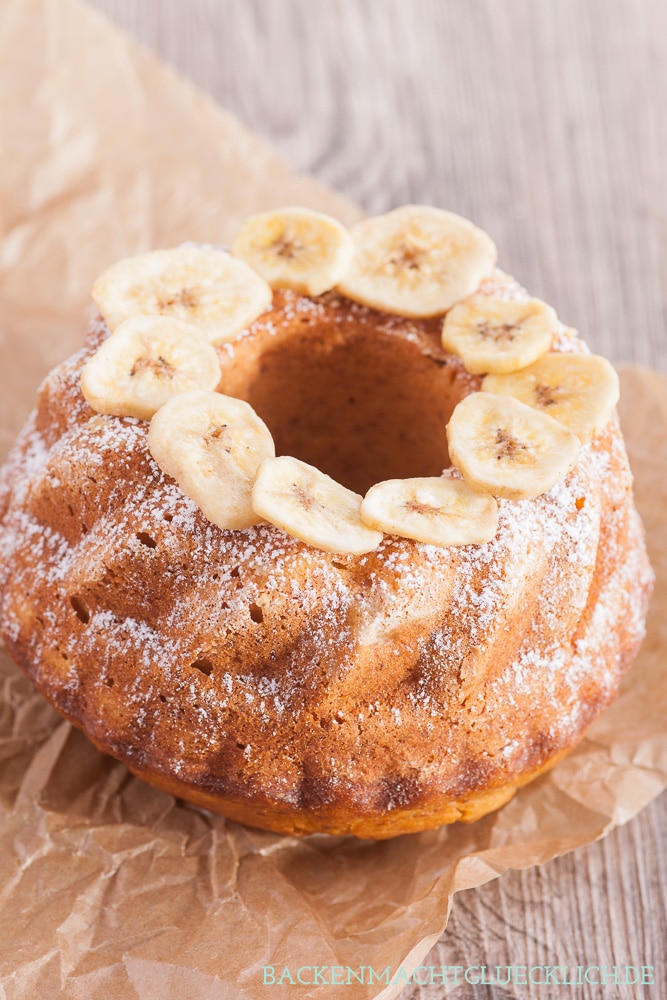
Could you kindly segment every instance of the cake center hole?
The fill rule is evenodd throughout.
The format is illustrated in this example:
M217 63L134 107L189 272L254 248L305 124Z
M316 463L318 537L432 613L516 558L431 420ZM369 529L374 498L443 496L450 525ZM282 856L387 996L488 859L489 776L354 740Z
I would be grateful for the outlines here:
M449 464L445 427L463 392L454 383L454 368L424 355L417 343L378 329L377 325L349 318L341 324L319 322L307 318L287 337L268 337L266 344L245 346L241 341L236 358L223 373L222 391L248 401L272 431L278 455L291 455L311 464L362 496L370 486L385 479L438 476Z

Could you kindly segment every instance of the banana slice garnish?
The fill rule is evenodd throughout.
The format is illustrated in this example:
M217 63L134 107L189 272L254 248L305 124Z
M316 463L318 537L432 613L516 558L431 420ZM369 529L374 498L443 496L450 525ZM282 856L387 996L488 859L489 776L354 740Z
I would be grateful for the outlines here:
M511 396L560 422L578 437L582 443L588 442L606 426L619 399L620 388L618 375L608 360L598 355L560 353L548 353L530 366L514 374L502 375L488 375L482 382L482 391Z
M159 409L152 418L148 436L149 450L162 471L174 478L185 495L196 502L208 520L224 529L237 529L249 527L260 520L253 510L251 496L254 479L261 462L276 453L271 432L249 404L242 400L213 392L193 391L176 396Z
M244 529L264 519L305 542L331 552L363 554L377 548L385 532L436 545L482 544L494 537L499 519L495 497L518 500L539 497L562 479L577 460L579 449L606 425L619 398L618 376L602 356L553 352L554 337L564 336L554 309L538 299L510 300L477 292L496 264L497 249L488 235L459 215L425 206L408 205L346 229L333 218L305 208L288 207L251 216L239 231L231 254L217 248L188 246L144 254L115 263L98 277L92 295L111 333L81 372L84 398L99 412L151 420L148 439L152 456L213 523L224 529ZM289 456L276 457L271 432L247 402L214 392L221 376L215 345L234 340L272 304L272 286L315 296L335 287L350 299L392 314L418 318L445 315L441 335L444 348L458 355L470 373L484 376L482 391L470 394L456 406L446 430L451 459L464 480L438 476L376 483L363 498L308 464Z
M103 343L81 371L81 389L89 405L100 413L149 419L167 400L180 393L197 389L214 390L220 380L220 366L216 350L195 327L170 317L154 316L136 316L119 325L113 334Z
M382 532L372 529L362 522L360 512L362 497L349 490L316 468L290 456L266 459L260 467L252 493L253 506L257 515L299 539L323 550L341 553L362 554L377 548L383 537Z
M511 397L478 392L465 397L455 408L447 428L447 437L451 461L473 489L511 500L531 499L545 493L564 477L577 460L580 444L578 438L557 421Z
M442 330L442 343L445 349L459 356L469 372L475 374L515 372L529 365L550 349L554 334L559 326L557 314L550 306L538 299L508 301L490 296L478 295L456 305L447 313Z
M167 315L196 325L211 342L220 343L233 340L272 304L272 293L268 284L246 263L219 249L192 247L155 251L119 261L100 274L93 287L92 296L109 328L114 331L123 321L137 315Z
M288 288L305 295L317 296L332 288L342 279L348 268L354 252L354 246L348 230L335 219L327 215L301 207L286 207L281 209L254 215L247 219L233 243L232 252L250 265L274 288Z
M490 237L467 220L450 212L418 205L408 205L381 216L362 221L350 230L356 250L350 268L338 287L343 295L371 307L407 317L426 317L442 314L456 302L472 294L494 267L498 252Z
M371 527L396 535L439 546L480 544L490 541L496 534L498 522L498 508L494 497L473 491L464 481L444 478L426 477L381 482L370 488L361 504L361 515L364 522Z

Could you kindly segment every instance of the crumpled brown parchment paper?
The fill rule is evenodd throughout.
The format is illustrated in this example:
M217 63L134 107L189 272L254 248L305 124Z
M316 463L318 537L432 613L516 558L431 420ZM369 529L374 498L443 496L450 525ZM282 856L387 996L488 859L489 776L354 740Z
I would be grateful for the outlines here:
M667 466L667 379L649 371L629 368L622 373L622 415L653 564L658 578L645 645L618 698L572 755L497 813L481 821L377 844L316 836L300 841L242 827L179 803L132 778L123 766L102 756L43 701L4 654L0 654L0 998L4 999L215 1000L296 997L390 998L402 986L265 986L262 966L347 966L410 971L420 963L445 928L452 893L487 882L508 868L532 866L598 838L639 811L667 785ZM351 222L360 212L310 178L297 176L260 140L75 0L4 0L0 10L0 412L0 453L3 457L32 404L37 383L50 367L80 345L92 280L109 261L141 250L191 239L224 242L248 212L286 202L308 203Z

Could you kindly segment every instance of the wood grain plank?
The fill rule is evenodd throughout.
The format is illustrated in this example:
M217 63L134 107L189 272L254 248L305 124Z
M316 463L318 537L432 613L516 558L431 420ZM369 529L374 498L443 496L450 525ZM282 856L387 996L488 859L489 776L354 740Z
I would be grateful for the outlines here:
M655 996L662 997L667 986L663 961L667 931L664 865L667 859L664 831L664 797L647 808L636 820L614 831L602 841L544 865L521 872L508 872L499 880L455 898L446 933L431 952L424 964L467 967L521 965L531 966L654 965L656 969ZM597 1000L601 995L626 1000L643 995L633 987L616 987L603 993L592 984L561 991L582 1000ZM480 995L491 1000L504 1000L508 994L502 987L488 987L476 993L470 988L450 991L456 1000ZM549 989L514 985L509 994L515 1000L551 997ZM436 987L406 990L400 1000L433 1000L443 994Z
M375 213L410 200L438 204L471 217L492 233L501 249L501 264L533 292L554 303L563 319L581 330L594 348L613 358L667 368L667 7L662 0L472 0L463 2L385 0L188 0L93 0L98 7L268 139L299 168L311 171ZM667 796L663 796L637 818L602 841L536 869L508 873L498 881L456 898L447 932L425 961L434 965L655 964L654 997L667 996L667 879ZM446 992L455 999L549 997L545 987L467 987ZM578 998L639 996L635 991L585 986L568 992ZM438 986L406 988L405 1000L432 1000L445 994Z

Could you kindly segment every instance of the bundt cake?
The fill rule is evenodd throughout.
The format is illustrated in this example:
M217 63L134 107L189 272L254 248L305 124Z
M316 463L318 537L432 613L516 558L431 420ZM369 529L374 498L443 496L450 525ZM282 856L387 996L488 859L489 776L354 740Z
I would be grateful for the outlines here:
M283 209L248 219L230 251L193 245L141 255L111 266L94 285L97 312L82 350L50 373L0 479L0 622L7 649L45 697L100 748L160 789L244 823L290 834L321 832L383 838L479 817L500 806L569 751L613 697L640 644L652 579L615 408L618 386L614 370L559 321L554 311L496 268L496 250L487 234L451 213L410 205L347 230L331 219L303 209Z

